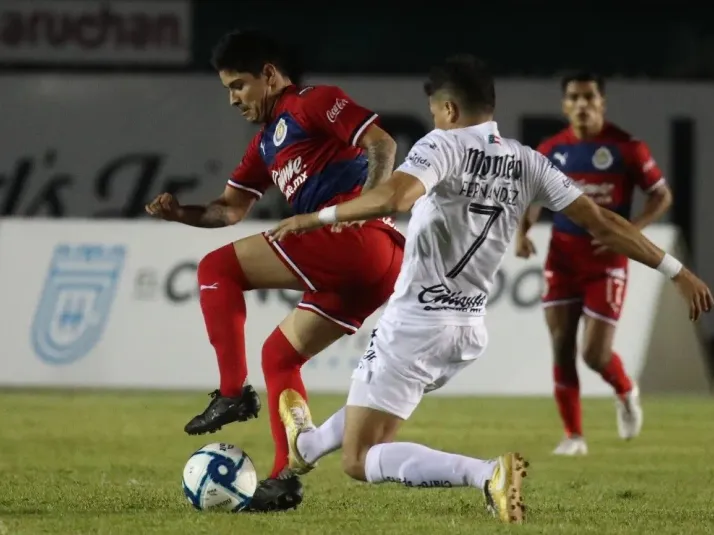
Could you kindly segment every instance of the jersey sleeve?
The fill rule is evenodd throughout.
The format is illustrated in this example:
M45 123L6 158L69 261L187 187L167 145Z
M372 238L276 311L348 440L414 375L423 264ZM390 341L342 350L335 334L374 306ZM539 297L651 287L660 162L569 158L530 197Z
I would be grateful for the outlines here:
M560 171L556 167L547 157L540 153L529 149L529 157L532 171L536 186L534 192L533 200L543 205L547 208L554 212L561 211L577 199L583 192L574 184L572 180Z
M648 192L652 191L666 182L662 172L653 157L647 145L641 141L633 141L631 147L630 151L632 162L631 162L636 183L643 191Z
M544 141L539 144L535 150L539 153L547 157L550 157L551 148L551 144L548 141Z
M260 198L273 184L267 168L259 153L260 147L261 132L253 138L246 151L241 161L232 173L228 183L230 187L247 191Z
M432 131L417 142L410 150L404 161L396 170L414 176L423 184L428 194L439 182L455 174L456 157L454 147L437 131Z
M311 89L304 90L301 112L303 119L308 125L336 138L349 145L357 146L362 136L369 126L377 120L378 115L370 110L359 105L337 86L319 86Z

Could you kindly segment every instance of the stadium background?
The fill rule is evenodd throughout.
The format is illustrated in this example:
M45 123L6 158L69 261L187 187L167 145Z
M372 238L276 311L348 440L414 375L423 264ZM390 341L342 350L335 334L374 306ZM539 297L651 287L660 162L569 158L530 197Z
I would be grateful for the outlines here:
M676 200L664 223L651 230L653 240L685 257L706 280L714 284L713 211L714 187L714 41L706 15L689 3L627 11L621 2L601 2L586 12L571 3L511 2L435 5L368 3L345 6L323 2L240 1L0 0L0 428L0 535L48 533L264 533L350 533L363 531L366 518L373 532L436 533L496 532L498 528L473 505L473 493L446 489L415 493L392 485L378 491L347 482L339 469L339 456L328 458L306 480L306 501L296 513L264 519L196 515L184 502L177 475L188 454L211 439L235 442L251 454L263 474L272 456L266 416L207 437L183 437L183 423L205 405L205 392L215 388L216 369L196 301L195 267L202 255L229 240L261 230L289 212L278 194L266 195L248 221L232 229L206 230L147 220L142 206L161 190L175 191L184 202L206 201L219 193L254 131L233 109L208 62L211 47L223 32L237 27L265 28L291 44L302 60L305 82L338 84L359 102L376 110L399 144L399 156L432 125L420 87L427 65L455 52L475 52L489 61L497 74L498 117L502 133L532 145L561 127L559 75L570 69L587 67L609 76L609 118L646 140L669 179ZM529 483L530 533L711 533L712 453L714 407L710 403L714 317L694 329L669 285L655 272L635 267L616 346L645 390L645 431L638 441L625 445L615 436L612 404L607 387L591 372L583 371L585 425L592 455L573 464L549 455L561 433L553 401L549 344L538 302L540 270L549 227L547 217L535 232L540 255L530 263L507 257L489 312L492 350L446 391L462 397L428 399L404 429L404 439L474 455L492 455L517 446L531 458L535 477ZM351 369L366 343L364 331L339 343L304 368L313 414L319 422L342 404ZM296 301L294 292L262 291L248 296L250 379L259 387L261 342ZM157 388L179 392L145 392Z

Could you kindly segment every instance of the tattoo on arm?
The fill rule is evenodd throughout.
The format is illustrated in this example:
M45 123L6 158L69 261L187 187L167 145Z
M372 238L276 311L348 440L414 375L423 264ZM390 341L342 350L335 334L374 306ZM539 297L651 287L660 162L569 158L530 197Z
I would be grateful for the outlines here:
M233 225L236 221L231 218L231 207L220 201L214 201L204 206L196 205L182 207L181 222L191 226L203 228L218 228Z
M394 168L395 152L395 143L390 139L383 139L371 144L367 147L368 167L368 173L367 178L363 187L363 192L373 188L390 176Z

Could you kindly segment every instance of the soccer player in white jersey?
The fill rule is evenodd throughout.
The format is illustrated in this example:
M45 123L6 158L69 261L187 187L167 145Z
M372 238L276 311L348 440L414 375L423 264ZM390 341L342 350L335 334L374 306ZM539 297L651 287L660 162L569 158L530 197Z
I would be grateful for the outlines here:
M493 119L495 104L494 82L483 63L470 56L458 56L433 69L425 86L436 128L413 146L404 163L381 185L355 199L314 213L299 215L281 222L270 234L277 241L290 232L302 232L325 225L376 218L397 212L412 212L408 228L404 259L396 286L365 353L353 375L346 406L317 428L313 425L306 401L289 389L280 396L281 414L290 441L289 465L295 473L307 473L320 457L342 446L344 471L354 479L375 483L399 481L413 487L472 486L483 490L490 510L505 522L520 523L524 515L521 487L526 464L520 454L508 453L489 461L434 450L420 444L392 442L401 423L410 417L424 393L439 387L483 354L488 339L484 318L488 297L497 271L527 206L535 201L563 214L590 232L601 243L670 277L689 304L691 320L712 308L713 298L708 287L673 257L659 249L622 217L598 206L584 194L544 156L514 140L502 138Z

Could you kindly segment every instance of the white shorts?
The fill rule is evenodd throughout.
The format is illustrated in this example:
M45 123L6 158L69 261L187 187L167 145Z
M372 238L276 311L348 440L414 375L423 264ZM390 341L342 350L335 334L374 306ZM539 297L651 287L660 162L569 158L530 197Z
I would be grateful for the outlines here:
M484 322L480 321L477 325L465 326L426 325L387 320L382 317L378 322L366 351L352 375L352 381L346 405L371 408L392 414L406 420L419 404L424 393L432 391L446 384L453 376L480 356L487 346L488 338Z

